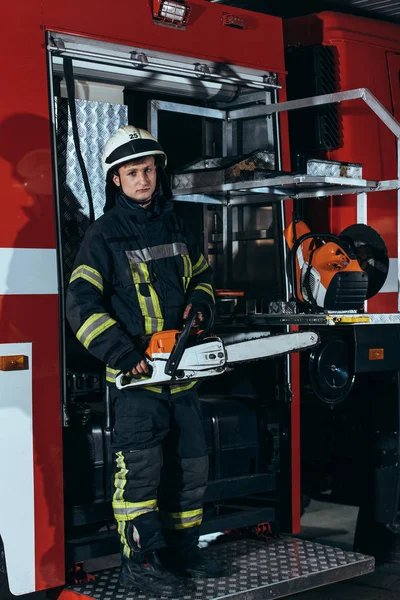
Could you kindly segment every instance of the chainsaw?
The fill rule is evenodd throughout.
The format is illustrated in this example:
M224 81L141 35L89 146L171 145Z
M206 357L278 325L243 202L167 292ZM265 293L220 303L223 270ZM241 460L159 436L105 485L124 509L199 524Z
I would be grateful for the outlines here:
M319 337L317 333L312 331L306 331L273 335L265 332L255 332L228 337L225 341L219 337L203 332L193 334L192 328L196 315L192 315L188 320L182 332L175 330L164 331L153 334L146 351L145 356L150 372L149 376L138 375L138 376L120 374L116 379L116 385L118 389L134 388L139 386L154 385L174 384L190 380L220 375L236 364L277 356L306 349L315 346L319 343Z

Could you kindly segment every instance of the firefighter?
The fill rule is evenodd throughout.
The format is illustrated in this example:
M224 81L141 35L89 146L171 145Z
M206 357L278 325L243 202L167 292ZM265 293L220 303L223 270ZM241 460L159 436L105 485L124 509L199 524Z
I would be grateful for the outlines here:
M121 543L122 555L121 583L128 587L136 587L149 594L176 597L188 592L189 577L220 577L225 571L225 565L212 562L198 550L199 527L202 520L202 504L207 482L208 459L195 381L167 386L150 385L137 389L117 390L114 379L121 372L138 378L150 375L143 351L150 335L159 331L179 328L193 309L199 321L206 321L214 310L214 300L211 269L184 223L172 210L171 195L164 170L168 159L158 141L147 131L130 125L117 130L106 143L102 159L108 192L116 192L112 203L108 193L107 212L88 228L76 259L67 294L66 309L69 322L78 339L88 351L106 364L106 379L110 386L114 415L113 439L114 475L113 508Z

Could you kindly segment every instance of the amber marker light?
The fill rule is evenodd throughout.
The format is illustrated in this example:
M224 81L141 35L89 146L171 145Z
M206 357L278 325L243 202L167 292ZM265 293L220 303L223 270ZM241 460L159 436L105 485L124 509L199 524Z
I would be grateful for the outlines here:
M374 360L384 360L384 349L382 348L370 348L368 352L368 356L369 360L373 361Z
M9 371L28 370L29 366L28 356L22 355L13 355L9 356L0 356L0 371Z

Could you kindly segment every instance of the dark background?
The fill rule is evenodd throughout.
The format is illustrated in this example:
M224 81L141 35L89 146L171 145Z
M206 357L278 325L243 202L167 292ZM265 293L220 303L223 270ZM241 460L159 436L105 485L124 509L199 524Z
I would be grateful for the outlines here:
M400 0L290 0L209 0L215 2L226 5L255 11L283 17L291 17L304 15L325 10L330 10L364 16L377 19L400 23Z

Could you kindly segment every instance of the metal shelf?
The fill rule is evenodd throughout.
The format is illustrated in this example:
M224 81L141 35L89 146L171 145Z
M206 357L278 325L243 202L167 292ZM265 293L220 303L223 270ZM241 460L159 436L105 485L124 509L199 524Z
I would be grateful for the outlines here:
M230 204L234 198L227 199L225 195L228 192L239 195L256 194L268 195L275 199L296 198L294 199L311 198L348 194L353 194L400 189L400 180L379 181L345 177L335 177L300 175L280 175L280 176L250 181L222 184L213 186L209 185L190 187L181 186L173 189L175 200L200 202L209 203L211 198L216 202L223 204ZM242 200L248 202L248 198ZM200 195L204 195L202 200Z

